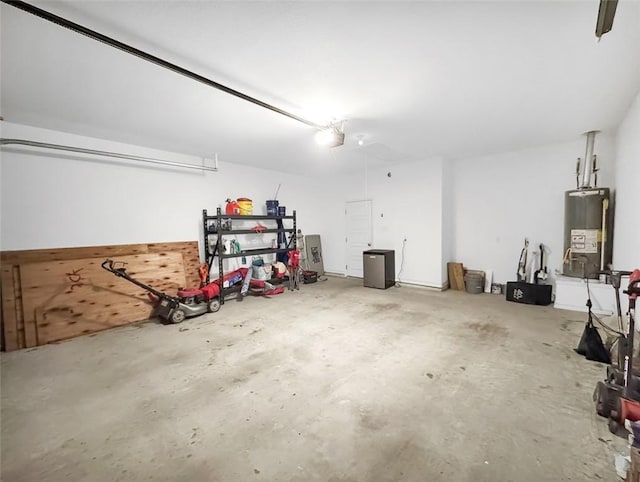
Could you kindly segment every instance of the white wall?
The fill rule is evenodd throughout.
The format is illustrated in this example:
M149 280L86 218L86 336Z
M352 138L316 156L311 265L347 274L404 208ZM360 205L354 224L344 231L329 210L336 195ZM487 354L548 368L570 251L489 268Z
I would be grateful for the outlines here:
M494 271L494 281L502 283L516 279L517 264L525 236L530 241L529 258L541 242L550 250L546 263L550 270L561 269L563 245L564 191L575 188L575 158L584 157L585 141L584 136L571 142L551 145L532 149L456 161L452 163L453 184L454 188L452 209L454 246L452 257L471 269L489 269ZM611 188L614 180L614 139L601 134L596 137L595 149L601 168L597 185Z
M41 150L19 146L6 146L2 148L1 171L1 222L0 249L13 250L196 240L201 239L201 212L205 208L212 213L226 198L248 197L254 200L254 213L263 214L265 200L272 198L277 187L281 183L278 199L290 210L297 209L298 225L306 234L317 233L324 237L329 223L322 209L323 201L332 197L318 182L298 176L237 165L220 160L218 172L202 172L183 169L98 158L85 155ZM1 122L2 138L16 138L90 148L197 164L203 160L190 156L26 126Z
M616 190L616 217L615 221L613 263L617 268L626 270L640 268L640 92L636 97L624 119L619 127L616 139L616 164L615 168Z
M442 281L448 281L448 276L447 263L454 261L454 223L453 200L454 196L453 169L451 162L444 160L442 164Z
M344 202L366 198L373 201L373 247L396 249L396 274L400 271L403 239L407 238L402 282L440 287L446 280L446 261L462 261L467 268L492 269L497 282L513 280L523 239L526 235L532 242L530 254L541 241L552 251L548 264L551 269L560 269L563 240L563 192L574 187L573 169L576 157L585 155L582 137L572 142L448 163L441 159L365 169L328 179L299 176L236 165L221 159L219 173L206 173L102 159L15 146L3 148L0 169L0 250L11 250L172 241L201 239L201 209L213 211L228 197L249 197L255 200L257 210L264 209L263 201L272 197L278 183L282 184L278 198L290 209L297 209L299 225L306 234L321 234L326 271L343 274L346 256ZM596 151L601 163L601 186L612 186L616 167L617 195L614 259L616 266L638 266L638 213L633 211L639 189L639 102L636 98L615 140L600 134L596 139ZM198 164L202 159L148 148L2 122L2 138L19 138L121 152ZM618 163L614 165L614 146L618 151Z
M373 218L372 249L394 249L396 253L396 273L403 282L441 288L444 281L442 274L442 160L438 158L387 167L366 168L353 173L333 185L341 204L333 207L344 221L345 202L368 199L372 200ZM343 229L324 239L325 265L329 271L344 273L346 254L345 235ZM407 239L405 250L404 268L401 274L403 239Z

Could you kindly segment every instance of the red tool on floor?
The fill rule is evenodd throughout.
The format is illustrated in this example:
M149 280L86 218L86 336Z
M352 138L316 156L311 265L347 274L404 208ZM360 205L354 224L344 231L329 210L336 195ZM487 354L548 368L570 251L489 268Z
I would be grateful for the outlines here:
M247 294L262 296L267 296L280 294L284 292L284 288L280 286L276 287L270 282L252 277L252 269L242 267L234 271L225 274L223 279L226 282L230 280L238 279L232 284L242 284L242 287L240 291L240 299ZM211 283L219 284L218 280L215 280Z
M284 289L281 285L277 287L270 283L264 280L252 279L250 281L250 287L254 289L250 290L252 294L262 296L268 296L280 294L284 293Z
M289 274L290 290L299 290L300 286L300 281L301 277L302 269L300 265L300 251L296 249L289 252L288 269Z

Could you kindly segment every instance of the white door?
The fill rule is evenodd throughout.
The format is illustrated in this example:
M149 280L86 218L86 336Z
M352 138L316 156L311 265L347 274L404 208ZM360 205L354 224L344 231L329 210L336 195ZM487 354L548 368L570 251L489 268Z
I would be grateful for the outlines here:
M372 244L372 203L369 199L364 201L359 201L347 202L345 210L346 220L346 249L347 253L346 268L346 272L348 276L359 277L363 277L363 252L371 248Z

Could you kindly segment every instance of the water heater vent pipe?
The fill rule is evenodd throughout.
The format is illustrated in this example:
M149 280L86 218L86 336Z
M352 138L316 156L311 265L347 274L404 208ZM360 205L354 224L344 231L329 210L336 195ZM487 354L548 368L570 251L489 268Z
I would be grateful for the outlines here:
M590 131L586 133L587 138L585 155L583 165L583 173L582 182L579 188L587 188L591 187L591 175L592 171L594 146L595 136L599 131Z

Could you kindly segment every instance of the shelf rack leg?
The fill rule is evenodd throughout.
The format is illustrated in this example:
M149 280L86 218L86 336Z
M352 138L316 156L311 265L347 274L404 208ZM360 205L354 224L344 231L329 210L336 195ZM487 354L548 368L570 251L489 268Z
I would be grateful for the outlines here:
M223 305L225 296L224 297L223 262L222 256L223 250L222 242L223 242L221 234L222 232L221 208L218 206L217 211L216 223L217 229L216 243L218 256L219 279L220 285L220 304Z

